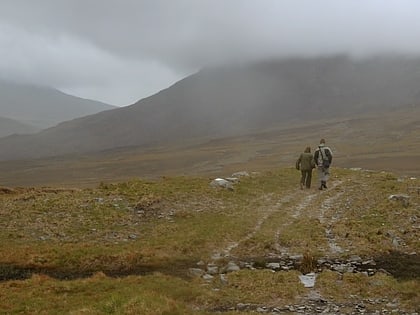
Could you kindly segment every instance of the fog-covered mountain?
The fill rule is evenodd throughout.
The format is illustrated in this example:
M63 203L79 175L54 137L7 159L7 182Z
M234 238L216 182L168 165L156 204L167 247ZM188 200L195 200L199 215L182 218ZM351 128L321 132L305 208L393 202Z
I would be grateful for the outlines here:
M52 88L25 84L21 84L0 80L0 116L5 117L42 129L54 126L61 122L115 108L114 106L91 100L84 99L66 94Z
M127 107L115 109L63 123L32 136L13 136L0 140L0 159L29 158L100 151L130 146L160 145L194 139L207 139L241 134L289 124L310 122L327 118L346 117L368 113L380 113L399 106L420 103L420 59L386 57L356 61L341 56L328 58L279 60L250 64L234 65L203 70L180 81L167 89Z
M1 117L0 118L0 137L3 137L14 134L29 134L34 133L40 131L40 129L30 125L22 123L18 121L12 119Z

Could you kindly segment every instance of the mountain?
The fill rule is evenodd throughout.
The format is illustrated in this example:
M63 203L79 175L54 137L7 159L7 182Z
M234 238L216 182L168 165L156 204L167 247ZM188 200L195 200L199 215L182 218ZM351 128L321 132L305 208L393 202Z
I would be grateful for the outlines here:
M10 118L18 121L27 124L43 129L54 126L61 122L115 108L114 106L91 100L84 99L69 95L52 88L25 84L19 84L2 80L0 83L0 116Z
M38 131L40 131L40 129L30 125L22 123L18 121L12 119L1 117L0 118L0 137L3 137L14 134L29 134L34 133Z
M23 159L112 150L125 147L152 146L186 142L192 140L203 141L216 138L245 134L281 126L289 126L339 118L348 118L356 115L379 114L403 106L420 103L420 59L389 57L355 60L342 56L325 58L278 60L205 69L182 80L167 89L127 107L119 108L65 122L34 135L22 136L11 136L0 140L0 159Z

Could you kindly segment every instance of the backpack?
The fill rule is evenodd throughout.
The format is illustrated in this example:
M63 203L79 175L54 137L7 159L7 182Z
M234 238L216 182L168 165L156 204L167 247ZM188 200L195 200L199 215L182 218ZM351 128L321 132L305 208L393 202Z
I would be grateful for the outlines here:
M322 167L327 168L329 168L330 167L331 153L328 148L319 147L319 153L321 156L322 163ZM318 155L318 159L319 161L319 157ZM321 163L317 164L320 165L320 164Z

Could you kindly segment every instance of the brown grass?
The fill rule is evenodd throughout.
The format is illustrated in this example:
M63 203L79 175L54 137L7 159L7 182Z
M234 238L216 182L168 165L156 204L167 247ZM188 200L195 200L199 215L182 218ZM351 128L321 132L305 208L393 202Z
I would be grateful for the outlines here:
M407 207L389 200L389 194L405 192L408 185L419 186L419 180L398 177L390 173L356 171L334 168L328 191L319 192L315 188L306 192L298 189L299 173L292 168L267 171L241 179L232 191L214 188L209 185L211 177L167 177L154 180L134 180L117 183L104 182L95 188L73 189L51 188L21 188L0 196L0 212L2 219L0 233L0 275L10 280L0 282L0 308L10 313L136 314L208 314L215 310L226 311L240 303L245 304L282 307L296 303L306 303L305 297L309 291L299 281L299 274L317 271L318 276L315 289L326 299L333 302L354 303L358 300L386 298L387 302L396 300L400 309L417 311L420 269L412 253L420 248L418 223L419 199L415 192L411 192L411 202ZM387 270L370 277L362 273L343 273L318 269L317 260L322 257L344 261L351 256L360 256L362 260L375 260L380 268ZM221 268L230 261L255 263L256 271L247 268L208 280L191 277L189 268L205 268L207 263L215 263ZM265 262L287 255L302 255L298 270L274 272L265 268ZM330 237L344 251L333 253L329 247L331 240L326 235L327 228L331 231ZM219 260L212 258L215 253L228 253ZM391 259L405 263L390 265ZM408 269L407 273L399 273L400 269ZM378 302L376 310L384 306ZM18 280L19 276L30 278Z

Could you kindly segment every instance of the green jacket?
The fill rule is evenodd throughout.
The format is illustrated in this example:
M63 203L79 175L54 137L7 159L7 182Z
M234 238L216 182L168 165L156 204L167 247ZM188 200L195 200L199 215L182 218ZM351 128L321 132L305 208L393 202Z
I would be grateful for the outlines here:
M311 153L304 153L306 152L302 153L301 154L296 162L296 169L304 171L308 171L312 170L315 166L315 164L313 156Z

